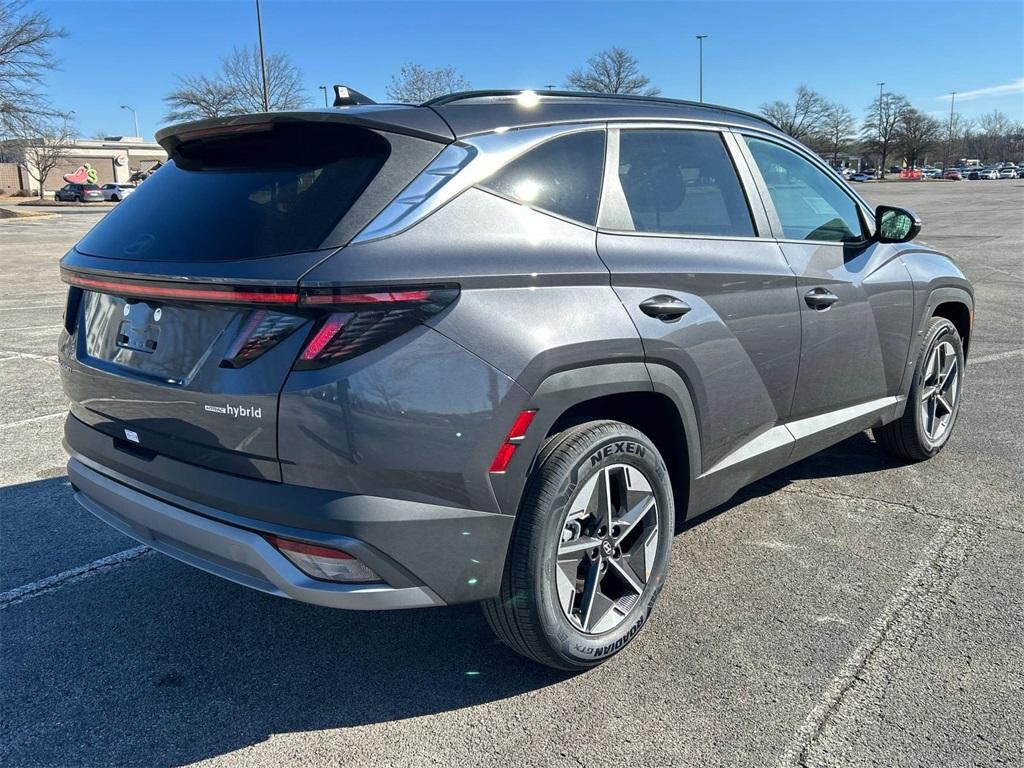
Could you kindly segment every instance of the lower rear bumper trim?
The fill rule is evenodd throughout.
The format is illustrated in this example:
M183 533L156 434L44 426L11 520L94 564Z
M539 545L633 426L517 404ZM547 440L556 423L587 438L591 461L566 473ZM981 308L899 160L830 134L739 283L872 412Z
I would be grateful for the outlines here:
M393 587L385 584L357 585L332 584L307 577L257 533L209 519L146 495L107 477L72 457L68 465L69 480L77 490L75 498L86 510L122 533L167 555L212 574L264 592L322 606L355 610L384 610L444 605L444 601L426 586Z

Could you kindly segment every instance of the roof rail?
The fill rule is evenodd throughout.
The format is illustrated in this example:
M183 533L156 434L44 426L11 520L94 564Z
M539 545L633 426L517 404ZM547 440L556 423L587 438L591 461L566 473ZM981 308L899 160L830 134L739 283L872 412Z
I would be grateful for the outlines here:
M655 96L578 91L544 90L534 92L539 98L552 97L585 98L672 105L676 106L699 107L723 111L751 118L768 125L778 130L782 130L775 123L761 115L735 108L716 104ZM420 106L436 107L478 98L497 97L516 97L530 89L508 90L493 89L456 92L425 101Z

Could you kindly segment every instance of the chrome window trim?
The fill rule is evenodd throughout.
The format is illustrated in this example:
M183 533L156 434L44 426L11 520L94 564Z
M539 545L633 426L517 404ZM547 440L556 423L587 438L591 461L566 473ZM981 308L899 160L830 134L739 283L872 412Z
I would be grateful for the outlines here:
M352 240L352 244L363 243L396 235L410 228L448 203L467 189L476 185L510 162L534 148L553 139L579 132L605 130L605 123L595 122L549 125L503 131L502 129L464 139L447 146L427 167Z

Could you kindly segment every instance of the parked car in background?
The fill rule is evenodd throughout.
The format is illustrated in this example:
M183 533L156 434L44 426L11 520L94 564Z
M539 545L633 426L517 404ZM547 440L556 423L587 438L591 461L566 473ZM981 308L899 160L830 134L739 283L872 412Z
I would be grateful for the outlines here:
M999 170L992 168L984 168L979 173L979 178L989 180L995 180L999 179Z
M951 180L960 180L963 178L960 171L954 168L955 169L949 169L944 172L942 176L943 178Z
M874 174L871 174L863 172L859 172L853 174L849 177L851 181L860 182L866 182L874 179Z
M1019 172L1017 168L1013 167L1003 167L999 172L999 179L1017 179L1019 176Z
M135 203L104 217L60 262L68 294L58 350L59 374L71 406L64 433L75 500L103 522L163 553L251 588L327 607L378 610L479 602L497 637L532 661L576 672L597 666L642 632L668 575L673 536L682 524L725 502L745 485L869 428L880 448L909 461L927 460L944 449L957 421L974 306L972 286L952 260L916 239L922 223L910 210L865 202L814 153L755 114L667 99L506 91L451 94L417 106L352 106L323 111L239 115L161 129L156 136L170 158ZM728 551L708 555L709 570L728 569ZM314 644L338 641L326 631Z
M101 202L105 199L103 193L97 184L79 183L69 183L55 192L55 200L65 202Z
M967 174L966 178L969 180L980 180L982 177L982 169L978 168L967 168Z
M110 201L118 202L134 192L136 185L131 183L110 183L102 185L101 189L104 199Z
M931 167L927 167L922 169L923 175L927 178L938 178L942 176L943 170L939 168Z

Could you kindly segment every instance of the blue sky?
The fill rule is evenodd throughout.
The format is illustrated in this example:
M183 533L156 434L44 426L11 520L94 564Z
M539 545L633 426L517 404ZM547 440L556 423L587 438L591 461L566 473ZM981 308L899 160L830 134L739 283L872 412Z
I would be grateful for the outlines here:
M382 101L389 78L406 61L457 68L478 88L540 88L550 83L563 85L566 74L599 50L617 44L630 50L665 96L697 98L697 34L709 34L704 50L704 92L708 101L754 110L765 101L788 97L801 82L848 106L860 117L882 81L925 111L948 115L948 91L981 93L957 98L957 111L972 117L998 108L1017 120L1024 119L1024 2L846 2L824 0L801 2L484 2L367 2L263 0L264 37L268 52L287 52L303 70L311 105L323 103L319 84L347 83ZM180 74L212 72L225 51L255 42L254 0L203 2L34 0L70 35L56 45L63 67L49 77L49 93L62 110L74 109L80 135L131 133L131 115L119 107L126 103L137 108L143 134L150 136L163 122L163 97Z

